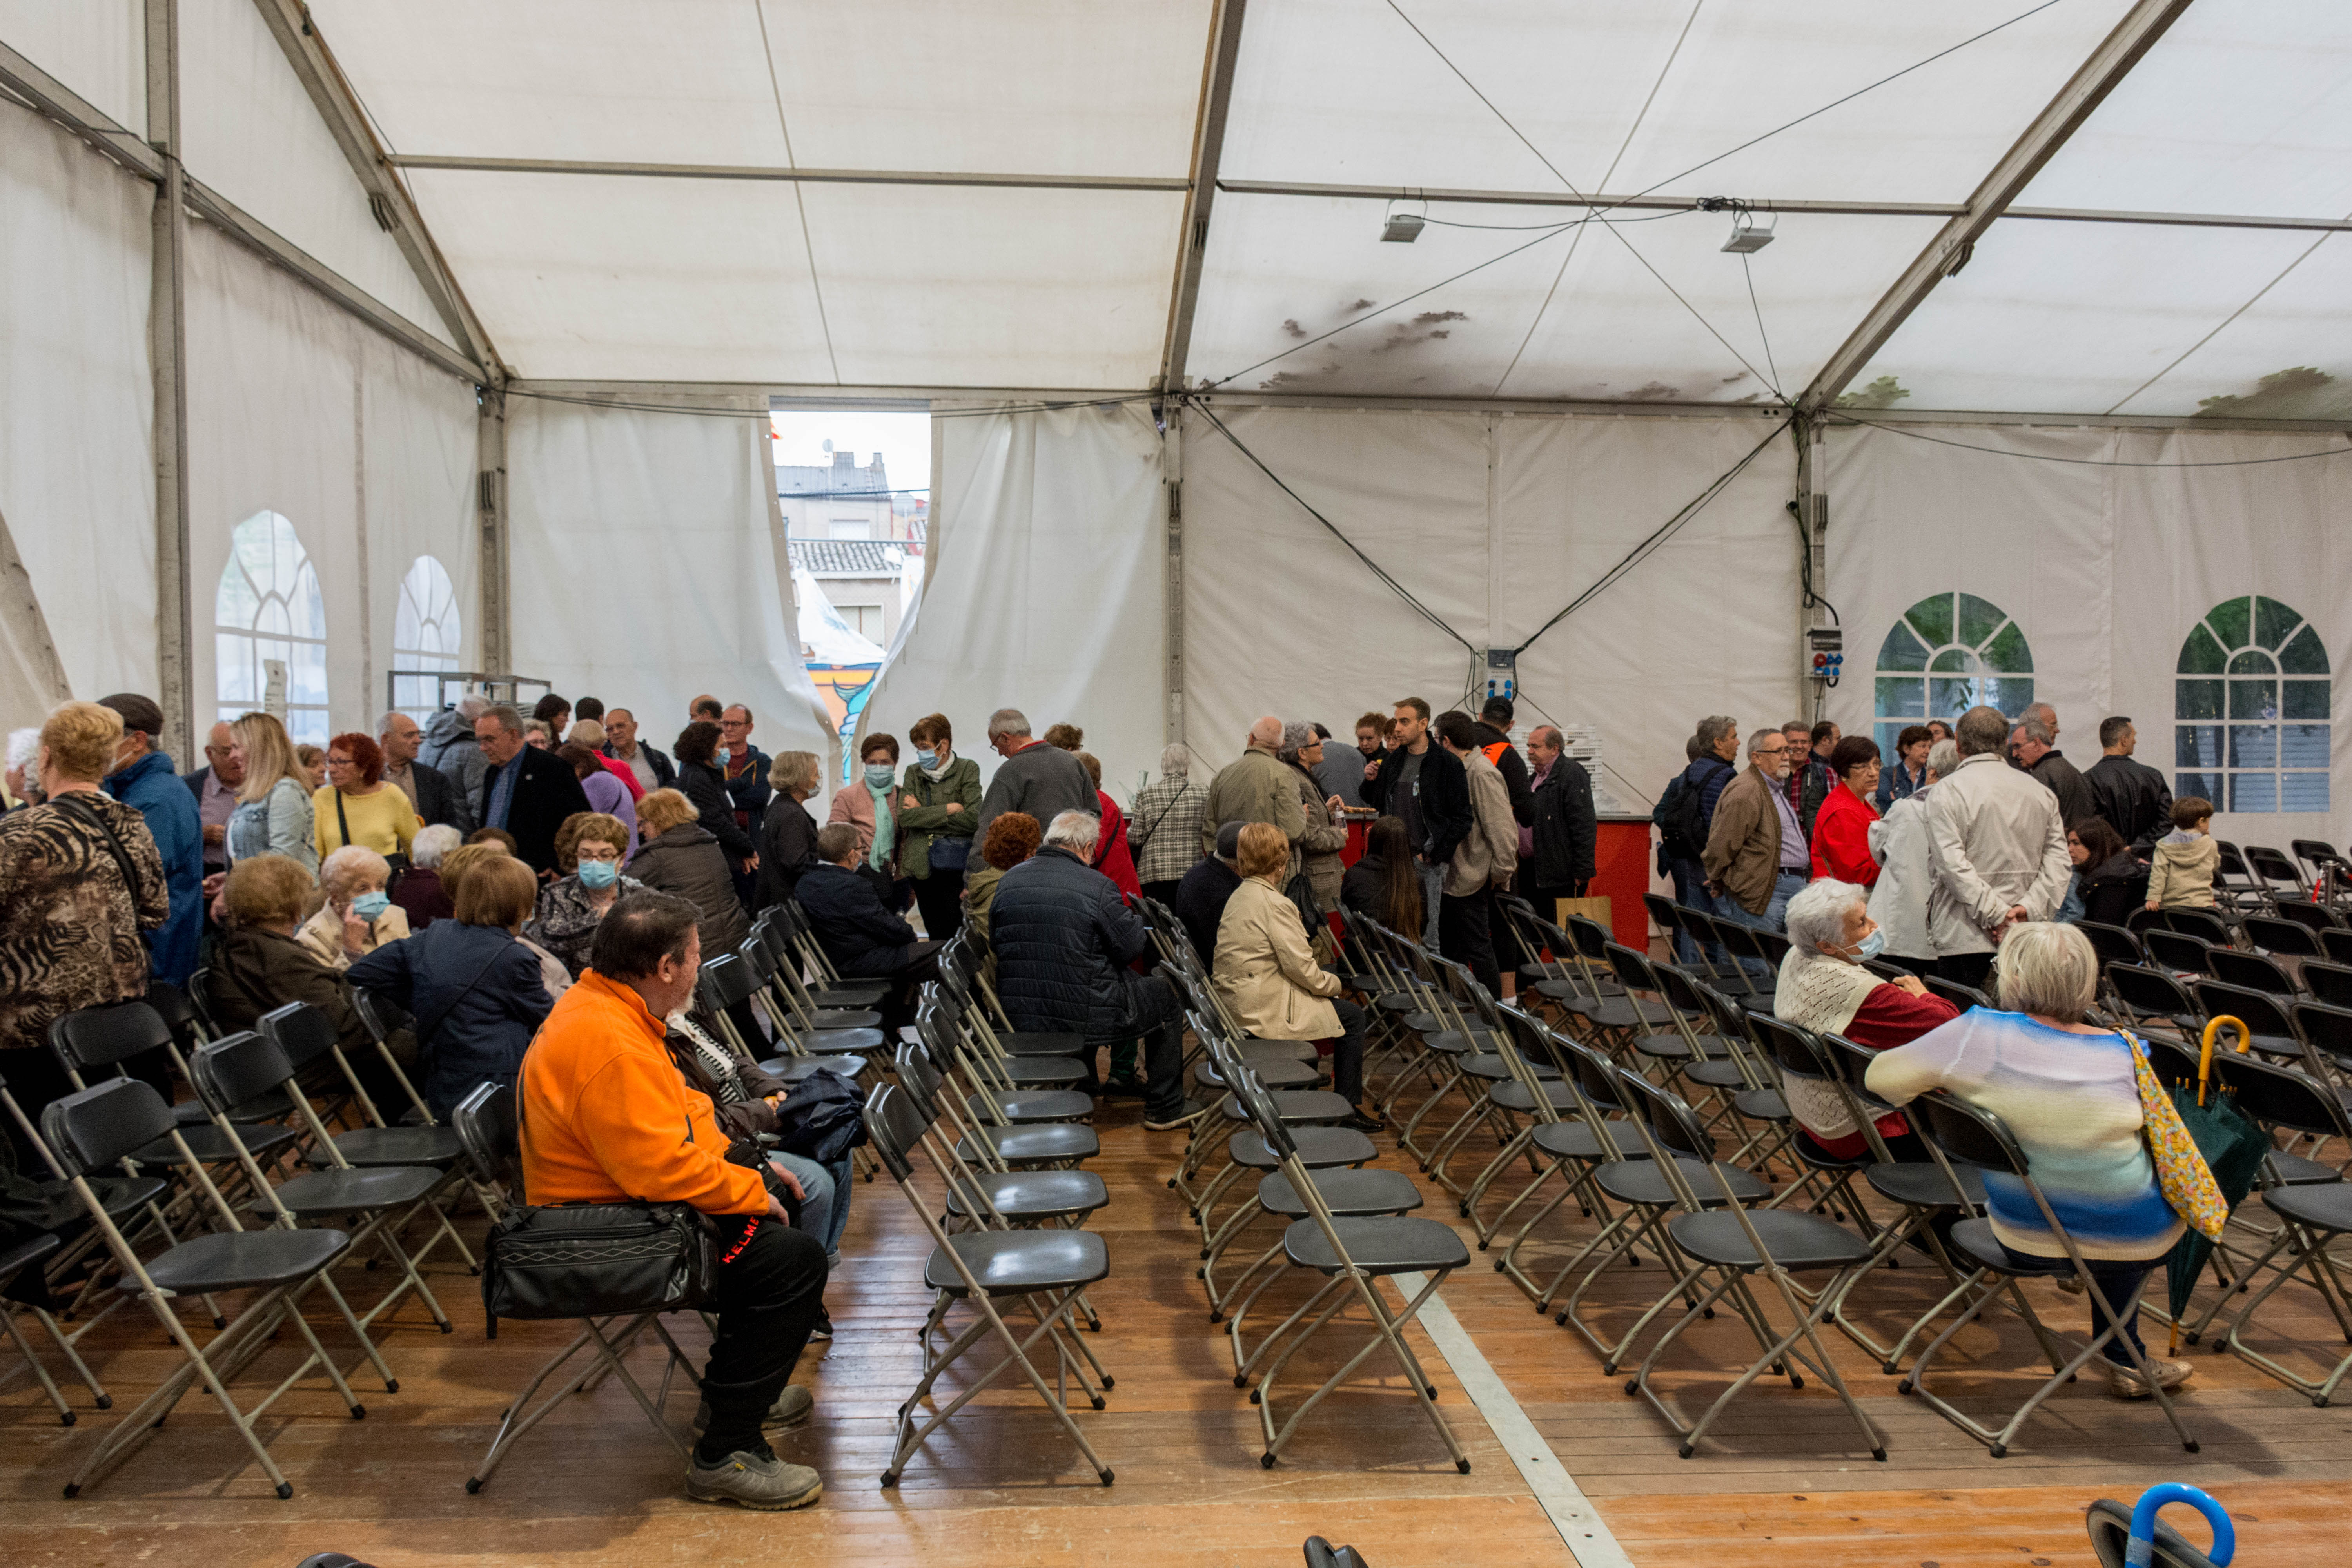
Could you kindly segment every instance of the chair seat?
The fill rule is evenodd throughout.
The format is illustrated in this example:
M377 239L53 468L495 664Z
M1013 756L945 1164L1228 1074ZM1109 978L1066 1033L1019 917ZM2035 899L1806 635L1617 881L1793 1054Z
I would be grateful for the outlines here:
M1087 1171L1031 1171L997 1174L979 1173L974 1178L996 1211L1008 1220L1043 1219L1088 1214L1108 1205L1108 1194L1102 1177ZM971 1213L960 1188L949 1194L948 1213L964 1217Z
M1408 1015L1421 1011L1422 999L1412 992L1392 991L1381 994L1374 1004L1383 1010L1391 1013Z
M232 1121L268 1121L295 1115L294 1104L282 1089L270 1089L251 1100L230 1108ZM175 1122L183 1127L210 1124L210 1114L199 1100L176 1102L173 1107Z
M52 1232L38 1232L13 1245L0 1247L0 1285L5 1285L20 1271L58 1250L63 1245L60 1237Z
M463 1156L463 1143L452 1128L428 1127L362 1128L336 1136L335 1146L345 1161L354 1166L404 1166L447 1165Z
M1360 1216L1336 1218L1331 1225L1352 1261L1366 1273L1381 1276L1405 1272L1447 1270L1466 1267L1470 1257L1465 1244L1453 1228L1440 1222L1411 1216ZM1292 1264L1329 1274L1338 1272L1340 1265L1319 1225L1312 1220L1299 1220L1288 1226L1284 1235L1285 1253Z
M998 1033L997 1037L1007 1055L1020 1057L1053 1057L1083 1058L1090 1055L1082 1034L1076 1032L1044 1031L1013 1031Z
M847 1029L877 1028L883 1024L883 1014L870 1007L820 1007L814 1010L802 1027L816 1032Z
M853 1056L784 1056L760 1062L760 1068L789 1085L798 1083L821 1071L829 1071L845 1078L855 1078L863 1071L866 1064L863 1058Z
M234 1163L238 1159L236 1151L216 1125L208 1121L178 1128L179 1135L195 1159L205 1164ZM296 1141L297 1133L290 1128L268 1123L247 1124L235 1124L237 1138L259 1160ZM152 1141L130 1156L142 1163L161 1167L173 1167L179 1159L168 1135Z
M1734 1107L1740 1116L1755 1121L1780 1122L1788 1121L1791 1115L1780 1090L1768 1089L1758 1089L1737 1092L1733 1098Z
M1434 1030L1421 1035L1422 1042L1428 1049L1456 1057L1465 1057L1490 1051L1495 1042L1493 1035L1488 1030L1475 1028L1466 1032L1458 1030Z
M350 1247L349 1235L336 1229L268 1229L205 1234L179 1244L145 1265L147 1274L156 1286L183 1294L197 1294L247 1288L269 1288L301 1279L326 1267ZM117 1282L117 1289L138 1290L136 1279L126 1277Z
M2263 1184L2290 1186L2336 1184L2344 1180L2336 1168L2304 1156L2274 1151L2265 1158L2263 1173Z
M1005 1058L998 1065L1005 1077L1016 1087L1045 1087L1066 1088L1088 1079L1091 1071L1087 1065L1068 1058L1055 1057Z
M166 1192L170 1184L156 1177L93 1176L86 1178L108 1216L118 1221L145 1206ZM42 1184L45 1191L63 1191L63 1184L45 1181Z
M1611 1029L1626 1029L1637 1026L1641 1021L1632 1003L1621 995L1597 1001L1572 999L1562 1000L1564 1009L1583 1018L1593 1026Z
M1650 1034L1638 1037L1633 1042L1633 1048L1643 1056L1658 1059L1684 1059L1693 1055L1689 1047L1680 1036L1670 1034Z
M1737 1062L1725 1059L1712 1059L1693 1062L1683 1070L1683 1077L1691 1082L1713 1088L1738 1089L1747 1087L1747 1080Z
M1467 1075L1498 1084L1514 1080L1514 1076L1505 1058L1499 1054L1481 1054L1461 1058L1458 1064ZM1535 1077L1543 1082L1559 1079L1559 1071L1548 1064L1530 1061L1528 1066Z
M982 1128L976 1131L1003 1163L1016 1165L1090 1159L1100 1152L1099 1138L1092 1128L1070 1122L1055 1122L1038 1125ZM957 1158L968 1164L982 1163L969 1135L957 1143Z
M1748 1211L1747 1217L1773 1259L1790 1271L1850 1268L1869 1260L1872 1249L1862 1237L1830 1220L1812 1214L1761 1209ZM1748 1268L1762 1266L1755 1246L1742 1226L1740 1215L1726 1212L1675 1215L1667 1226L1675 1245L1696 1260L1720 1267Z
M1496 1108L1524 1113L1535 1110L1535 1096L1527 1087L1515 1081L1507 1081L1496 1085L1489 1092L1489 1100ZM1581 1104L1580 1098L1573 1086L1548 1077L1543 1084L1546 1099L1553 1108L1563 1110L1574 1110Z
M1331 1170L1365 1163L1378 1157L1378 1150L1364 1132L1342 1127L1305 1125L1290 1130L1301 1163L1313 1171ZM1246 1169L1276 1170L1282 1163L1256 1131L1246 1131L1235 1133L1227 1143L1228 1159Z
M881 980L865 982L846 981L831 984L806 987L811 1004L818 1008L869 1008L889 994L893 982Z
M1423 1206L1425 1197L1412 1178L1399 1171L1373 1168L1331 1170L1317 1176L1314 1185L1333 1215L1351 1217L1401 1215ZM1268 1212L1294 1220L1307 1216L1309 1209L1286 1176L1277 1172L1262 1178L1257 1190L1258 1203Z
M801 1037L803 1047L814 1055L839 1055L887 1049L894 1045L880 1027L856 1027L852 1028L828 1028L803 1032Z
M2339 1182L2325 1185L2290 1186L2268 1190L2262 1195L2264 1205L2285 1218L2323 1232L2335 1233L2352 1230L2352 1184Z
M1084 1091L1072 1089L1036 1089L992 1094L992 1100L1006 1121L1014 1123L1044 1123L1075 1121L1093 1114L1097 1108L1096 1100Z
M1669 1205L1678 1201L1666 1176L1651 1160L1623 1160L1601 1165L1595 1177L1605 1194L1629 1204L1650 1206ZM1713 1206L1722 1204L1722 1192L1710 1168L1689 1157L1679 1157L1676 1162L1688 1186L1703 1204ZM1745 1169L1718 1163L1712 1169L1728 1176L1732 1192L1744 1203L1759 1203L1771 1196L1771 1187Z
M1245 1064L1270 1089L1306 1088L1320 1083L1324 1075L1318 1067L1287 1056L1278 1058L1261 1058ZM1213 1060L1203 1059L1195 1065L1194 1072L1197 1082L1208 1088L1221 1089L1228 1087Z
M1551 1155L1596 1163L1619 1158L1607 1153L1590 1127L1581 1119L1538 1125L1531 1132L1531 1141L1538 1150ZM1629 1121L1611 1118L1605 1121L1613 1139L1628 1159L1648 1159L1645 1149L1634 1126Z
M1271 1091L1270 1096L1278 1116L1286 1126L1300 1123L1335 1123L1359 1112L1357 1107L1339 1094L1330 1090L1297 1089ZM1245 1121L1248 1115L1230 1093L1222 1100L1219 1110L1228 1121Z
M1102 1237L1087 1231L1054 1229L1041 1231L977 1232L950 1237L947 1247L935 1248L926 1265L926 1287L960 1297L970 1293L949 1252L961 1258L990 1297L1082 1287L1108 1276L1108 1250Z
M1874 1163L1864 1175L1874 1191L1894 1202L1914 1208L1948 1208L1956 1205L1951 1183L1939 1166L1930 1163ZM1981 1208L1987 1201L1982 1171L1976 1166L1958 1165L1954 1169L1961 1183L1960 1194L1973 1208Z
M1989 1220L1980 1217L1963 1220L1952 1227L1949 1241L1976 1265L1991 1268L1999 1274L2026 1277L2074 1277L2074 1264L2064 1256L2042 1258L2015 1255L2029 1260L2020 1263L1994 1236Z
M435 1168L386 1166L365 1169L321 1169L297 1174L276 1187L277 1200L298 1217L348 1214L407 1205L424 1197L443 1181L445 1173ZM266 1215L273 1212L267 1199L251 1204L252 1212Z

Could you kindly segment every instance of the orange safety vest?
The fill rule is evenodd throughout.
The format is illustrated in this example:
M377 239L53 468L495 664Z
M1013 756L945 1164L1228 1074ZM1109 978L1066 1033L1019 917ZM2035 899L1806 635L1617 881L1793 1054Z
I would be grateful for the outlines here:
M1484 745L1481 750L1490 764L1499 765L1500 755L1510 749L1510 744L1507 740Z

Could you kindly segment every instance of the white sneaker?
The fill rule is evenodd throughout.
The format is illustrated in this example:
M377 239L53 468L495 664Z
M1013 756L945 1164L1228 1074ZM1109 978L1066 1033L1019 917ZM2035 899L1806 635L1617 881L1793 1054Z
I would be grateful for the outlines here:
M686 1491L689 1500L714 1503L731 1502L745 1508L762 1510L786 1510L808 1506L822 1498L823 1485L817 1472L806 1467L787 1463L772 1456L764 1458L739 1450L717 1465L706 1465L698 1458L690 1462Z

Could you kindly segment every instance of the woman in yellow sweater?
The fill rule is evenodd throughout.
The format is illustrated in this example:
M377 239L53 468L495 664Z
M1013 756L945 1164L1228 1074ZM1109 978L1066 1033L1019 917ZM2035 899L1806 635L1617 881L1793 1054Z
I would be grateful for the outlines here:
M316 791L313 798L315 843L320 858L349 843L384 856L406 855L420 826L405 792L383 781L384 757L376 742L362 733L352 732L335 736L330 742L327 757L328 784Z

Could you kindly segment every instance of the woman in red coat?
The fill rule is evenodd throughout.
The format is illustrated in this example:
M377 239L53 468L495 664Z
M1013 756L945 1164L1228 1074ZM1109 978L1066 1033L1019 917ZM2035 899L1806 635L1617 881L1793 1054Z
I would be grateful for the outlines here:
M1100 789L1101 771L1099 761L1089 753L1079 752L1075 754L1087 768L1096 785L1102 830L1093 867L1114 882L1123 895L1139 898L1142 892L1131 852L1128 845L1124 815L1115 801Z
M1811 876L1816 879L1826 878L1867 888L1876 881L1881 869L1870 848L1870 829L1880 818L1868 798L1877 786L1881 772L1880 752L1874 742L1858 735L1843 738L1831 753L1830 767L1839 782L1831 790L1816 816L1811 844Z

